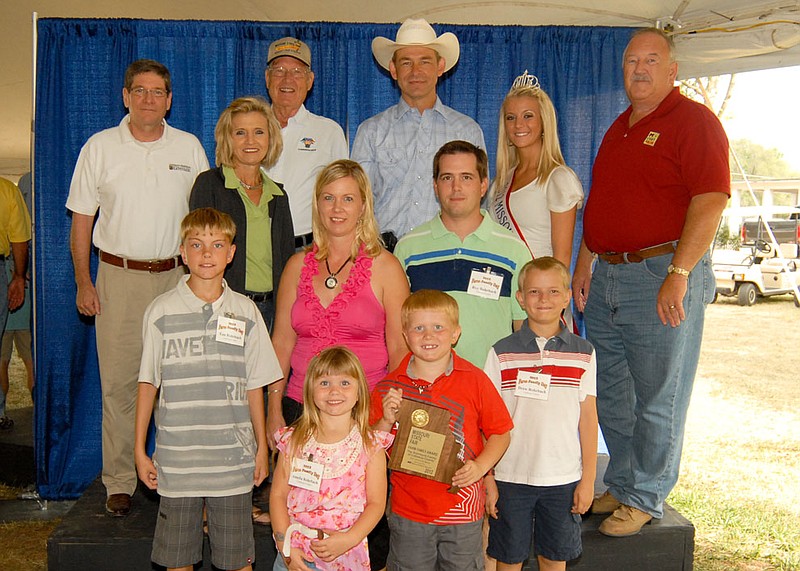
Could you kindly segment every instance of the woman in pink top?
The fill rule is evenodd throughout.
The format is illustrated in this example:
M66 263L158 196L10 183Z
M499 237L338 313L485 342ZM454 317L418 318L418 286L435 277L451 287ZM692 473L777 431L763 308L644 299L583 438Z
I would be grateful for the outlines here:
M275 325L272 340L288 384L283 381L271 385L269 390L267 428L270 445L274 448L274 435L277 430L298 418L302 410L303 383L308 362L323 349L335 345L344 345L354 352L364 367L370 391L387 372L397 366L407 351L400 327L400 307L409 293L408 281L398 260L382 247L373 211L373 198L368 178L358 163L340 159L328 165L317 177L312 213L313 245L308 251L295 254L286 264L278 291Z

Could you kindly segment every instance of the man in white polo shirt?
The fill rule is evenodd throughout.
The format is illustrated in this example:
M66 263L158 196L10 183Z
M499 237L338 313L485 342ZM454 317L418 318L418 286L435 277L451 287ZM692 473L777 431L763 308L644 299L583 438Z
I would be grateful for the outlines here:
M134 461L134 420L139 366L142 352L142 322L145 309L156 296L175 287L184 270L179 264L180 222L187 213L190 190L197 174L209 168L205 152L195 136L170 127L164 119L172 101L171 81L168 69L154 60L136 60L126 70L122 96L129 113L119 125L92 135L82 149L73 175L66 207L73 212L70 244L77 287L76 304L81 315L95 316L98 358L103 402L102 445L103 466L102 479L107 491L106 511L113 516L126 516L131 510L131 497L136 489L137 477ZM92 243L98 248L100 260L96 285L91 282L90 257Z
M288 195L295 233L295 245L298 249L311 244L311 206L316 176L323 167L336 160L348 158L348 148L342 128L333 120L309 112L303 104L314 82L314 74L311 70L311 51L304 42L292 37L284 37L272 43L269 47L265 75L266 84L274 112L282 128L281 133L284 145L283 151L277 163L267 171L271 179L282 183Z

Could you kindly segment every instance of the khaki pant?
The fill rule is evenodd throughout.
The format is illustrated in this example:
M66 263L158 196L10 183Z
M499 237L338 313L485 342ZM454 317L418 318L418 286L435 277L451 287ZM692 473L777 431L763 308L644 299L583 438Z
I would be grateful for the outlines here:
M134 458L134 431L138 378L142 349L142 323L145 310L155 297L175 287L184 272L183 266L160 274L121 268L102 262L99 265L96 286L102 311L96 318L96 335L103 404L102 436L102 455L103 459L102 480L108 495L119 493L133 494L136 488L137 480Z

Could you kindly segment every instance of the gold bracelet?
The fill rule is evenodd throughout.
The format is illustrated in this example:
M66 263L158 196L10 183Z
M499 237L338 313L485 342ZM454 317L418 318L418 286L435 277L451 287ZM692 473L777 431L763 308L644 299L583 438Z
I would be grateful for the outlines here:
M283 392L283 390L281 389L276 388L274 389L270 389L268 390L268 394Z

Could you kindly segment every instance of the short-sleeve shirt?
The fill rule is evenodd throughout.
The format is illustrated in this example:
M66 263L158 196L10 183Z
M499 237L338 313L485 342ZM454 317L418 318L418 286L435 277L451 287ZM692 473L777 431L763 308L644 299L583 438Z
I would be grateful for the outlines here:
M125 116L118 126L99 132L89 138L80 153L74 172L66 205L69 210L80 214L92 216L99 210L99 216L93 232L93 243L98 249L126 258L141 260L166 259L177 255L180 243L180 222L188 212L188 202L193 183L198 174L209 169L204 149L194 135L171 127L165 122L162 137L154 142L141 142L134 138L129 129L129 116Z
M288 427L279 430L276 436L277 448L286 455L288 465L292 467L294 458L307 459L310 455L315 462L323 465L323 475L318 492L290 485L287 500L287 507L291 523L298 522L311 528L343 531L351 528L364 511L367 500L367 489L366 474L367 466L375 454L385 454L385 450L392 442L392 435L379 431L372 432L374 441L365 445L357 425L354 425L346 438L339 442L330 444L319 443L312 435L296 455L291 449L291 438L294 428ZM301 533L293 533L290 539L292 547L301 549L320 571L355 571L359 569L369 569L369 555L366 537L358 544L330 563L320 560L310 548L310 539Z
M590 251L597 253L634 251L680 239L691 198L703 193L718 192L730 195L730 178L728 141L724 130L716 116L706 106L684 97L676 87L653 112L630 126L631 107L618 117L605 135L594 164L592 186L584 212L584 240Z
M510 446L495 467L495 478L500 481L537 486L555 486L571 483L580 479L582 472L582 458L578 428L582 403L587 396L596 396L596 362L594 349L590 343L570 332L563 326L558 334L548 339L538 338L525 321L520 330L496 343L489 354L484 370L500 393L514 421ZM520 374L537 373L550 377L546 400L516 394Z
M570 169L563 165L555 168L546 180L535 179L527 185L512 192L508 191L513 181L513 176L504 189L496 189L493 195L490 210L492 218L502 226L510 230L526 243L534 258L553 255L551 221L551 212L560 213L568 211L575 207L580 208L584 197L582 185L576 174Z
M295 235L300 236L311 232L311 204L313 199L316 176L327 165L335 160L348 158L348 148L342 128L333 120L311 113L302 104L297 113L288 119L287 126L282 128L283 150L277 162L266 171L270 178L282 184L288 195Z
M443 291L455 298L459 307L459 317L462 333L456 347L458 354L482 368L492 344L512 332L512 321L525 319L526 315L515 299L519 270L532 258L527 247L509 231L491 220L487 213L483 211L483 220L480 226L462 241L456 234L446 229L439 215L398 241L394 254L401 263L409 279L412 292L422 289L433 289ZM501 281L498 299L483 298L470 292L470 282L476 275L487 272Z
M147 382L160 389L155 415L156 433L156 448L153 460L158 472L158 493L167 497L217 497L246 493L252 488L256 449L256 442L252 426L247 392L281 379L282 373L260 312L251 300L225 286L222 296L216 302L208 303L195 296L187 284L190 276L185 276L176 288L156 298L145 312L143 331L144 343L138 382ZM222 317L232 318L245 330L243 346L216 340L218 323Z
M10 181L0 178L0 255L7 256L11 253L10 243L24 243L31 239L31 222L29 213L19 188Z
M409 368L413 355L407 355L398 367L379 383L372 395L370 421L372 425L382 417L382 399L390 388L402 389L404 399L436 406L448 410L451 415L451 425L457 445L463 446L459 456L462 461L475 459L483 451L483 438L507 433L514 425L499 394L483 371L451 351L452 363L448 370L431 384L414 378ZM425 524L448 525L475 522L484 516L485 495L482 480L459 490L456 494L448 493L449 485L406 473L393 471L391 475L391 504L393 512L407 519Z

